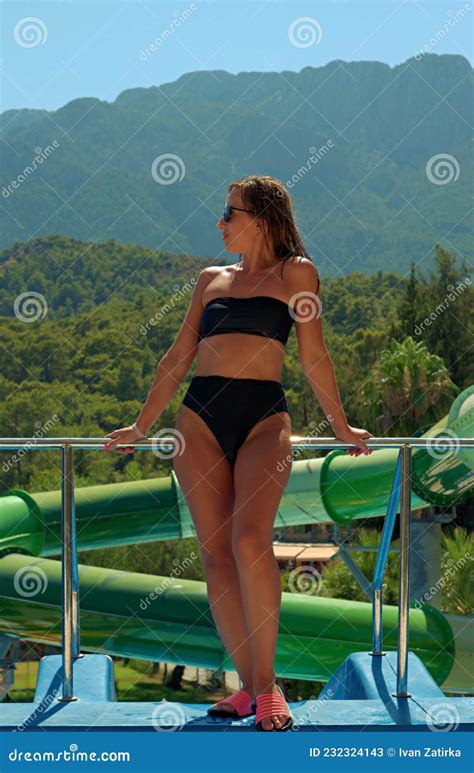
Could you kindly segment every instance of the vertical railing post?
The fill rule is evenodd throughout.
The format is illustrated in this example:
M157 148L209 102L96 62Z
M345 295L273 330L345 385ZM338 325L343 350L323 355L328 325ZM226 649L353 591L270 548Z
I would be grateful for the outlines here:
M74 531L74 493L73 470L73 450L71 445L67 443L62 447L62 680L62 696L57 699L63 701L69 701L78 700L73 695L73 673L74 639L78 626L74 624L73 609L73 566L75 562L74 550L75 546ZM77 615L77 603L74 608Z
M392 694L396 697L411 697L407 691L408 665L409 604L409 562L410 540L411 496L411 482L412 450L410 445L404 444L401 450L401 493L400 516L400 561L399 594L398 641L397 676L397 691Z
M72 561L72 654L73 660L84 656L80 654L80 627L79 604L79 588L78 569L77 552L76 529L75 497L74 482L74 475L72 457L71 458L71 497L72 501L71 512L71 539Z
M400 499L401 463L401 451L399 451L386 514L380 542L372 587L372 642L373 646L371 655L376 656L386 655L382 649L382 631L383 580L398 507Z
M371 655L383 655L385 654L382 649L382 588L376 588L373 592L373 618L372 622L373 628L373 647Z

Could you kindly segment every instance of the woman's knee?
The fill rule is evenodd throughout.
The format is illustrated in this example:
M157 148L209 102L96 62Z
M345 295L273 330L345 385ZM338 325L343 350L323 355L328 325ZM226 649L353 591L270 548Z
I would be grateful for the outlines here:
M201 546L201 556L204 569L206 576L211 573L229 574L236 571L235 559L233 554L231 545L226 545L211 547Z
M232 541L232 549L235 560L238 565L253 563L257 560L269 557L274 558L273 554L272 541L271 537L259 533L254 526L236 529L233 534Z

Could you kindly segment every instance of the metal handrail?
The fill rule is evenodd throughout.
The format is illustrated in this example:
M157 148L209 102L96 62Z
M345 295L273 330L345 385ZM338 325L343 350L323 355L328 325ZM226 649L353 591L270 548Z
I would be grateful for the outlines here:
M10 450L27 446L27 450L35 450L35 447L46 448L61 448L68 445L83 449L100 448L109 443L111 438L107 437L93 438L69 438L63 437L39 438L32 437L28 438L0 438L0 450ZM374 437L364 441L367 447L380 448L401 448L404 444L413 448L423 448L434 443L438 451L442 450L442 441L446 439L446 450L452 448L454 442L457 447L474 447L474 438L442 437L435 437L411 438L378 438ZM322 437L317 439L312 437L290 436L292 447L296 449L314 449L347 448L356 446L330 437ZM169 443L166 439L154 440L139 440L119 444L115 447L134 447L146 450L172 448L175 444L175 438L171 433Z
M34 438L0 438L0 450L12 450L25 447L29 450L61 449L62 453L62 631L62 696L57 700L70 701L78 699L73 694L73 662L80 656L79 599L73 466L73 449L101 448L110 442L110 438ZM398 632L397 691L392 695L402 698L410 697L407 688L409 604L409 563L411 496L411 454L413 448L423 448L435 442L438 452L444 437L430 438L371 438L364 441L368 448L400 448L389 504L388 516L390 518L397 490L401 491L400 526L400 582ZM290 436L292 449L328 449L357 447L333 438L319 438ZM138 440L134 442L118 444L114 447L133 447L145 450L172 450L176 444L171 434L169 442L164 438L157 440ZM377 631L377 643L381 644L381 597L377 607L374 601L373 632ZM474 438L455 438L456 447L474 448ZM454 438L446 437L446 449L452 448ZM383 548L385 553L389 530L388 526L385 533ZM380 564L377 579L379 579L382 563L380 558ZM374 653L378 649L374 643Z

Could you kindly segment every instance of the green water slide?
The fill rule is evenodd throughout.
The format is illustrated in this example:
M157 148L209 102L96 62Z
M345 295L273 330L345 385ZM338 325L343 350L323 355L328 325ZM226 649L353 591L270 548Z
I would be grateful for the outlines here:
M205 584L173 577L164 577L79 566L79 589L82 650L208 667L232 668L215 629L208 607ZM0 496L0 632L30 640L57 644L61 643L61 563L48 558L61 552L61 491L32 494L14 488ZM275 527L331 521L341 524L385 515L398 453L398 449L379 449L368 457L351 458L342 450L333 451L323 459L295 460L276 520ZM128 483L76 488L75 497L78 550L186 537L194 534L190 513L173 472L169 477ZM277 674L295 678L327 679L348 654L356 650L372 649L371 604L287 593L283 594L276 662ZM412 510L464 501L472 491L474 450L456 448L456 437L473 437L474 420L474 387L470 387L456 398L447 416L423 432L421 436L450 438L451 449L414 449L412 468ZM437 681L446 689L465 687L472 670L472 626L467 619L461 636L441 613L428 606L410 611L409 648L421 658ZM397 607L384 607L384 646L388 650L397 648ZM449 677L456 672L455 683Z
M291 474L279 508L275 523L276 528L312 523L335 522L344 525L359 519L385 516L399 449L380 449L365 457L352 458L339 448L323 458L293 461ZM78 550L132 544L136 542L177 539L195 535L191 516L183 493L172 470L170 476L131 482L99 485L76 488L75 497ZM448 414L436 424L424 430L422 437L447 437L453 446L447 451L436 448L414 449L412 456L412 509L416 511L429 505L448 506L466 499L473 487L474 449L457 449L455 437L472 437L474 425L474 386L470 386L456 398ZM0 496L0 549L13 548L43 557L58 555L61 548L61 490L31 494L19 489L10 489Z
M81 651L100 651L110 654L213 668L233 669L216 631L209 609L205 583L181 579L126 572L79 565ZM293 678L326 680L352 651L370 650L372 641L371 605L366 603L315 597L297 593L283 593L275 668L278 674ZM1 614L0 630L14 632L23 639L61 644L61 565L59 561L11 553L0 559ZM453 666L455 651L451 628L440 612L428 607L410 610L410 649L420 657L438 682L446 680ZM384 649L397 648L397 608L386 606L384 610Z

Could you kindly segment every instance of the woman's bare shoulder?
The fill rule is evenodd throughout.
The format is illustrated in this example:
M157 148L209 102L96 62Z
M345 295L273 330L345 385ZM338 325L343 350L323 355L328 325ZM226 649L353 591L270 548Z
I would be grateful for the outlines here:
M203 268L200 273L200 274L210 279L216 276L227 271L232 271L234 266L230 265L218 266L213 265Z
M294 256L288 259L289 266L288 277L288 282L298 288L317 288L316 293L319 289L319 275L316 267L313 261L309 258L302 256Z
M292 256L286 259L287 264L293 266L310 265L315 266L312 260L306 257L297 255L299 256Z

